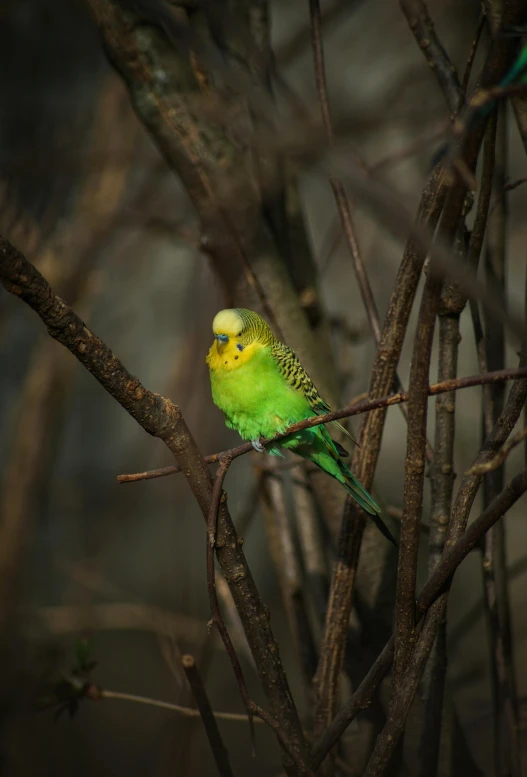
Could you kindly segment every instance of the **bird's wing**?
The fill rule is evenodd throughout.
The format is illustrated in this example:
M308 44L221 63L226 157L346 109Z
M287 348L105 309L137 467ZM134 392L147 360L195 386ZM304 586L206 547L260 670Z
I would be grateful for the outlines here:
M301 364L293 350L277 340L272 347L272 352L281 374L290 386L294 389L302 393L306 398L312 410L315 415L322 415L332 411L327 402L322 398L313 382ZM350 433L337 421L333 421L329 424L342 432L355 443L356 442ZM346 451L340 445L339 455L348 455Z

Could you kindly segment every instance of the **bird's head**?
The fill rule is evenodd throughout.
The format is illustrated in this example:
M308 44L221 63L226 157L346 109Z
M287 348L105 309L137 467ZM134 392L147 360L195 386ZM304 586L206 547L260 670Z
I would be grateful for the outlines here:
M270 329L265 321L256 313L246 309L237 308L223 310L217 313L213 321L212 327L218 352L221 354L225 352L242 352L250 345L256 341L266 344L273 337Z

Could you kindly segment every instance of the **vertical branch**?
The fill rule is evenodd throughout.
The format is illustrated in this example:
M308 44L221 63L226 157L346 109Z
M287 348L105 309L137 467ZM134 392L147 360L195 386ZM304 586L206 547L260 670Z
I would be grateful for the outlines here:
M336 711L338 681L341 670L356 577L358 560L365 518L350 500L343 515L338 545L337 560L333 573L324 634L315 682L317 696L315 726L315 733L321 735L332 719ZM391 390L405 334L409 316L425 257L422 246L415 239L410 239L406 246L391 297L373 369L369 392L370 397L381 396ZM363 415L359 438L360 446L354 453L352 469L366 489L371 488L380 448L386 413L385 408ZM419 225L434 231L442 209L446 188L440 171L436 169L423 193L416 220Z
M319 622L323 624L329 589L328 570L324 550L324 542L314 501L304 467L299 467L293 471L292 482L293 497L295 505L295 512L296 526L305 570L307 590L310 591Z
M477 472L481 466L489 463L507 440L523 410L527 397L527 379L522 378L515 381L511 389L503 412L473 463L474 474L466 474L455 497L443 559L440 566L421 591L417 603L418 618L426 611L441 592L460 562L476 544L482 535L477 528L480 519L473 523L464 537L470 512L483 476ZM313 749L312 757L315 765L320 764L359 712L370 703L376 689L389 669L393 659L394 641L393 636L387 643L361 684L340 711ZM527 486L527 470L516 477L480 518L483 524L491 513L494 517L484 530L488 530L521 495ZM523 348L520 360L520 367L526 366L527 358L527 349ZM456 558L453 548L464 545L464 553ZM504 499L507 491L512 500Z
M454 116L463 104L464 94L455 68L437 35L431 18L424 0L400 0L400 6L407 19L408 24L418 43L441 89L451 115Z
M518 710L512 651L512 643L505 546L505 525L503 520L485 536L482 563L485 601L491 645L491 673L495 706L494 735L496 770L497 775L510 773L516 776L521 774ZM495 294L505 295L507 224L507 198L504 190L507 176L507 133L506 106L500 106L498 116L494 189L498 202L490 218L485 267L487 275L487 282ZM485 329L484 342L486 365L489 369L500 369L505 363L505 343L503 327L485 316ZM486 437L503 408L504 387L490 387L484 395L484 433ZM484 506L488 505L503 488L504 471L502 466L484 476Z
M453 484L455 475L453 469L453 448L455 429L455 394L438 397L436 404L436 456L431 471L432 507L429 546L429 575L433 573L442 556L450 521ZM426 709L420 746L420 777L434 777L439 766L439 749L441 741L442 711L447 660L446 649L446 619L443 618L426 670L424 681L424 696L426 700ZM459 318L467 299L456 286L446 281L442 295L442 301L439 313L439 360L438 375L455 377L456 373L459 338ZM490 121L486 133L483 155L482 174L475 220L468 248L468 263L477 268L485 234L492 187L492 179L494 163L494 146L495 122ZM449 717L455 732L460 736L459 725L450 701L446 708L453 713ZM479 315L478 307L473 305L475 312ZM458 241L465 239L459 235Z
M436 403L435 450L431 470L431 481L432 503L430 522L428 570L431 576L441 559L450 517L454 479L455 391L437 397ZM420 777L436 777L438 769L447 656L446 651L446 616L440 622L436 640L426 668L423 693L425 701L425 713L420 748ZM460 315L466 303L466 298L456 286L447 281L443 287L439 312L439 347L438 380L450 380L457 376L458 347L460 339L459 325ZM464 249L464 226L458 240L463 244L457 249L461 257L466 253Z
M418 550L423 497L425 466L427 406L426 387L429 381L429 371L436 314L439 306L442 283L431 267L423 292L411 364L409 392L409 416L404 488L404 503L399 552L396 598L394 671L394 687L396 695L407 669L415 642L415 594Z
M286 506L283 480L276 470L280 462L276 460L271 462L275 471L264 475L262 483L264 512L269 544L281 590L296 653L298 657L306 688L310 688L316 665L316 652L305 603L301 570Z
M378 348L381 338L381 325L379 313L373 292L363 260L352 216L350 203L342 182L332 177L329 181L333 192L341 224L353 265L356 279L358 283L363 303L374 338L375 342ZM331 146L333 142L333 133L329 109L322 35L322 24L320 4L319 0L310 0L311 35L316 84L327 142ZM395 372L395 390L404 391L403 385ZM408 420L408 410L406 406L401 405L400 409L404 417ZM431 446L428 446L427 451L431 457L432 453Z
M406 668L406 672L404 678L400 680L400 685L391 705L389 717L387 723L378 739L364 775L364 777L380 777L384 774L403 731L407 716L440 624L444 617L446 602L445 593L432 605L426 615L424 623L416 642L411 661Z
M242 698L247 710L253 749L255 740L252 708L241 665L229 633L222 616L216 589L215 572L215 549L217 545L217 532L218 514L221 503L226 501L226 495L223 491L223 483L232 459L228 456L221 459L215 476L207 519L206 556L207 582L212 621L218 630L230 660Z
M234 777L230 764L227 750L224 744L220 733L219 728L202 681L194 660L193 656L186 654L181 659L182 666L190 686L203 723L220 777Z

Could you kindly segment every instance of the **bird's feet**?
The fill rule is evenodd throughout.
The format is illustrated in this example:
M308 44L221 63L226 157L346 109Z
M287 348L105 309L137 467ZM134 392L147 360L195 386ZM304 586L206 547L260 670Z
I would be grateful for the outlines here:
M257 440L251 440L252 445L255 450L260 453L264 453L265 449L264 445L261 443L259 439L255 439Z

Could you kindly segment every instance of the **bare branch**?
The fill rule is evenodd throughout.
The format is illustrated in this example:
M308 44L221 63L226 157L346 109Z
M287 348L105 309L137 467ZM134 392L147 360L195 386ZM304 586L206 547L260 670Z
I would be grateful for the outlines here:
M527 427L524 427L519 433L512 437L510 441L504 445L493 459L487 462L471 467L466 473L467 475L476 476L482 476L502 466L505 461L512 450L523 441L527 439Z
M199 709L184 706L147 697L121 692L114 691L97 687L93 692L88 692L87 695L94 700L113 700L126 701L150 706L184 715L185 717L200 718L201 714ZM217 720L246 723L248 722L248 716L244 714L214 711L212 713ZM265 721L258 718L254 721L261 724Z
M99 382L148 433L162 440L173 453L187 480L205 519L208 517L212 498L212 486L209 473L178 407L167 399L145 389L110 350L61 299L56 296L40 273L5 239L0 238L0 281L6 290L18 296L38 313L52 337L69 349ZM278 647L271 629L265 608L259 596L225 503L220 505L218 524L217 556L236 603L263 687L270 703L272 712L285 736L301 759L306 747L298 716L280 660Z
M226 501L226 495L223 491L223 482L232 460L227 456L221 460L215 477L207 520L207 536L206 549L207 571L207 581L212 620L219 632L232 665L241 695L247 710L249 720L251 739L254 751L255 745L255 740L253 718L251 711L251 704L240 662L224 621L222 617L216 590L215 577L215 564L214 553L217 541L217 529L218 513L221 501Z
M181 663L184 671L189 683L201 717L220 777L234 777L230 764L227 750L223 742L217 723L216 717L213 712L204 686L193 657L189 653L182 656ZM252 726L252 716L250 716L250 721Z
M455 115L462 106L464 99L464 92L460 84L456 69L439 39L436 32L425 2L421 0L400 0L400 5L419 46L423 53L430 68L435 76L446 102L451 115Z
M346 240L364 305L375 340L378 347L381 339L381 325L380 318L370 281L367 274L359 244L352 216L351 207L342 182L334 177L329 179L334 196L340 219L342 230ZM319 0L310 0L311 35L315 74L315 78L323 122L327 141L330 147L333 143L333 135L328 98L322 36L322 18ZM396 372L394 388L404 391L404 388ZM407 420L406 408L401 407L401 411ZM432 453L430 445L427 450L431 458Z
M464 535L448 548L443 559L432 576L423 588L417 600L417 617L420 618L429 609L448 583L458 566L477 544L483 536L527 490L527 469L515 477L483 513L469 527ZM370 704L375 690L390 668L393 659L394 641L393 635L366 677L315 745L312 752L312 757L315 767L323 760L328 752L338 741L347 727L361 710Z

